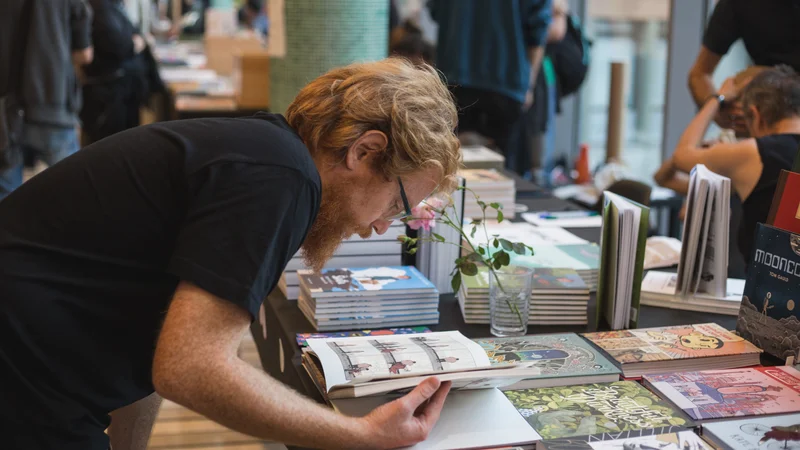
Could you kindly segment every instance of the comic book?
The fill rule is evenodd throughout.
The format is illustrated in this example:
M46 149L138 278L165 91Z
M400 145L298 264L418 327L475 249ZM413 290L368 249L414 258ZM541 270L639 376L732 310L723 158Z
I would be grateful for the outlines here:
M544 440L576 437L615 432L623 432L672 426L692 427L691 421L667 402L660 399L638 383L630 381L618 381L609 383L505 391L504 393L520 413Z
M296 340L299 347L307 347L307 340L311 338L335 338L361 336L375 336L388 335L407 334L428 333L432 331L427 327L420 326L416 327L369 330L348 331L324 333L298 333L296 336Z
M566 438L540 441L537 445L537 450L714 450L711 446L691 430L670 426L649 429L621 432L613 432L596 435L574 438Z
M669 371L686 370L721 369L759 365L761 351L751 343L714 323L590 333L582 335L606 352L621 368L625 377L639 377L645 374Z
M378 395L401 394L414 388L427 376L436 375L441 381L453 381L453 389L476 389L507 386L541 374L540 369L526 363L492 365L486 353L480 345L468 339L456 331L417 334L317 339L308 339L303 359L303 364L316 366L316 372L323 374L324 379L316 381L330 400Z
M725 450L783 450L796 449L800 440L800 414L787 414L783 415L764 417L756 417L740 420L716 422L703 425L703 435L718 448Z
M646 385L681 408L686 414L696 420L722 419L726 418L800 412L800 372L789 366L778 366L676 373L644 376L644 381Z
M474 340L486 351L492 365L500 365L519 362L527 363L531 366L541 370L538 376L504 388L508 390L529 388L618 381L620 372L615 366L584 340L574 333L555 334L499 338L487 338Z

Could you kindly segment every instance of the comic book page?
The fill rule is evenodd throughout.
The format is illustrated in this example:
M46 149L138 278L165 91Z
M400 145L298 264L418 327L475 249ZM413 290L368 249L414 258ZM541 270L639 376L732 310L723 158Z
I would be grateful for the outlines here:
M491 366L489 359L481 346L465 337L456 331L446 332L385 336L370 336L346 338L311 339L307 341L309 347L316 355L322 366L328 391L337 385L352 384L368 381L377 378L386 378L446 372L456 372L478 369L487 369Z

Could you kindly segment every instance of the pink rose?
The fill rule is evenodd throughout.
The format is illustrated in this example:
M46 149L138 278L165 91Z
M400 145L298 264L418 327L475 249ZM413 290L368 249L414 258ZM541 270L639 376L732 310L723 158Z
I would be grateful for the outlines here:
M427 231L431 230L435 222L435 212L431 209L432 208L424 203L412 208L412 218L407 221L407 225L414 230L418 230L421 228Z

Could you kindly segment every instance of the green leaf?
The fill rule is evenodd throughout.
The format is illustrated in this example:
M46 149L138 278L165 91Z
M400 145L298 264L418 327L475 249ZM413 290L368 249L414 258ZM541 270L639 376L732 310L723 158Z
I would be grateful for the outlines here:
M513 242L512 247L513 252L520 255L524 255L526 252L526 247L524 244L520 243L514 243Z
M462 280L461 274L462 273L457 271L451 280L451 286L453 290L453 291L457 293L459 291Z
M473 238L474 238L477 228L475 225L473 225L471 230L470 237Z
M432 233L433 238L439 242L445 242L445 238L442 236L436 233Z
M494 202L490 204L490 207L495 208L493 209L499 210L503 209L503 205L499 203L495 202Z
M408 251L408 254L413 255L417 252L418 248L416 247L412 248Z
M478 200L477 202L481 209L485 211L487 204L485 202Z
M494 248L498 248L499 246L499 242L497 238L495 238L492 243L492 244Z
M502 266L502 264L496 259L493 260L492 265L495 270L499 270Z
M466 261L483 262L483 257L478 253L477 252L473 252L466 256L465 259Z
M495 260L495 262L499 262L501 266L506 266L510 264L510 255L504 251L502 250L497 252L494 256Z
M502 222L504 220L504 216L502 210L497 209L497 220L498 222Z
M397 239L398 241L405 242L409 240L408 236L404 234L402 234L397 237Z
M471 223L471 225L476 226L476 225L480 225L482 223L482 219L473 219Z
M512 251L513 249L512 243L506 239L500 238L499 241L503 249L508 252Z
M461 272L465 275L470 276L474 276L478 274L478 269L476 264L471 262L462 265L461 270Z
M480 246L477 250L480 255L485 255L486 251L485 251L484 247Z

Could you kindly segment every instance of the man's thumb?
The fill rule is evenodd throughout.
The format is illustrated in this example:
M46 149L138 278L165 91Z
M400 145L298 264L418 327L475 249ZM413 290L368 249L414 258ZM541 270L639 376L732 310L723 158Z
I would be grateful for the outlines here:
M416 388L406 395L404 399L408 407L413 411L415 410L433 396L439 388L441 384L440 380L434 377L429 377L422 381Z

